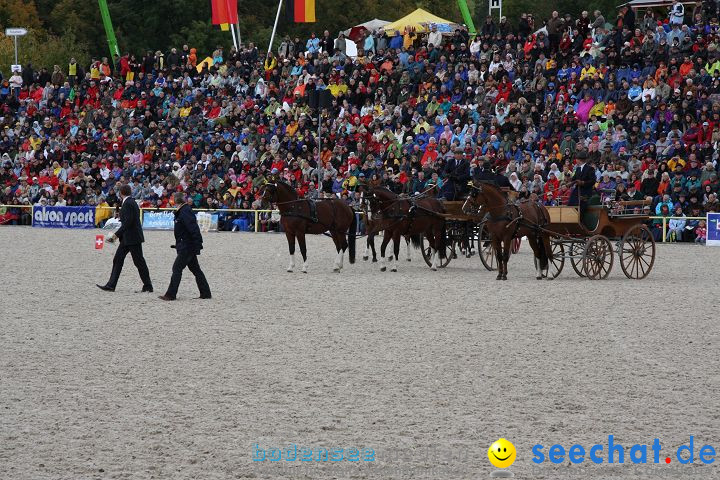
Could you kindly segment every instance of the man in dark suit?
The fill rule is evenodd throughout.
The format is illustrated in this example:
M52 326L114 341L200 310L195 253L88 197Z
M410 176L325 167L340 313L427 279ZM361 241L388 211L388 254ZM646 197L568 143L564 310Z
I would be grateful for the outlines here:
M491 161L484 159L481 166L475 169L473 173L473 179L477 181L495 182L495 174L492 169Z
M166 301L175 300L184 268L187 267L195 276L201 299L211 299L211 292L207 280L199 265L197 258L203 247L203 241L196 217L191 207L186 201L185 194L177 191L174 195L175 204L179 207L175 210L174 231L177 255L172 268L172 274L170 284L165 294L159 298Z
M576 159L578 163L575 170L572 180L575 185L574 189L570 196L568 203L570 205L576 205L582 208L587 199L592 196L595 184L597 180L594 168L586 163L588 156L586 151L582 150L576 154Z
M107 238L108 243L112 243L118 238L120 242L113 260L113 267L109 281L104 285L96 285L101 289L107 291L114 291L124 264L125 257L130 253L143 283L142 292L154 292L148 269L142 250L144 239L140 218L140 210L136 202L131 196L131 187L126 184L120 187L119 192L121 200L120 220L121 226L116 232Z
M470 179L470 167L467 159L463 158L463 152L457 147L454 152L454 157L448 160L444 170L445 180L442 189L444 198L449 201L462 198L466 190L467 184Z

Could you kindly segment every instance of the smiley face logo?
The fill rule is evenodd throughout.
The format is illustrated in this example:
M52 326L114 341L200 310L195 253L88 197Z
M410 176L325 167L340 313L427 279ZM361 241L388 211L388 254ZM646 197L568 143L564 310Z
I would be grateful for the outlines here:
M514 462L516 458L516 450L513 444L504 438L500 438L491 445L488 451L488 456L490 461L495 467L502 468L510 467Z

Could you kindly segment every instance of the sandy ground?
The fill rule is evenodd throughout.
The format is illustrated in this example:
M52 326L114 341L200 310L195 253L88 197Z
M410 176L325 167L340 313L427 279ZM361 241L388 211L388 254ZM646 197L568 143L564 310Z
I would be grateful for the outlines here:
M380 273L377 263L346 264L342 274L332 274L333 251L328 237L310 238L310 274L284 272L288 261L284 235L208 233L201 263L213 288L214 300L200 302L192 276L185 276L177 302L168 304L155 298L166 289L174 254L170 232L148 232L145 250L156 291L154 295L134 293L141 285L129 257L116 293L104 293L94 286L108 279L114 246L93 250L95 231L62 231L0 227L0 278L5 288L0 307L0 479L224 479L231 478L466 479L491 478L486 449L500 436L514 442L519 454L511 469L518 478L705 478L718 477L720 460L706 467L697 463L699 446L712 443L720 453L720 387L716 296L720 250L691 246L659 246L655 269L645 281L626 280L618 266L607 281L580 280L568 267L557 281L536 281L527 245L511 260L509 282L497 282L476 258L453 261L447 269L432 273L415 252L413 263L402 262L398 273ZM695 435L695 465L610 465L531 463L533 444L560 445L606 443L609 433L626 446L661 439L662 458ZM373 449L375 462L253 461L256 443L269 454L272 447Z

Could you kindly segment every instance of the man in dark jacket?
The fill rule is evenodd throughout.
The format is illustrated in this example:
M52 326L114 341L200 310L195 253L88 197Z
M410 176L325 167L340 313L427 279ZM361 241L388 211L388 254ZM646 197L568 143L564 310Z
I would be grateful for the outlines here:
M174 193L175 204L179 207L175 210L174 231L177 255L172 268L172 275L170 283L165 295L158 297L166 301L175 300L184 268L187 267L195 276L201 299L211 299L211 292L207 280L199 265L197 258L203 247L203 241L196 217L191 207L186 201L185 194L181 192Z
M106 240L111 244L118 238L120 242L113 260L113 267L109 281L104 285L96 285L101 289L107 291L114 291L124 264L125 257L130 253L143 283L142 292L154 292L148 269L142 250L144 239L140 218L140 210L136 202L131 196L131 187L126 184L120 187L119 192L122 204L120 212L121 227Z
M594 191L594 186L596 182L596 176L594 168L586 163L588 157L587 152L583 150L576 153L576 159L578 163L575 170L572 180L576 187L571 194L568 205L577 205L582 207L589 197L591 197Z
M462 157L463 151L456 147L454 153L454 157L448 160L444 170L445 178L445 182L442 188L443 192L442 195L445 199L450 201L462 198L466 191L468 181L470 180L470 172L468 160Z

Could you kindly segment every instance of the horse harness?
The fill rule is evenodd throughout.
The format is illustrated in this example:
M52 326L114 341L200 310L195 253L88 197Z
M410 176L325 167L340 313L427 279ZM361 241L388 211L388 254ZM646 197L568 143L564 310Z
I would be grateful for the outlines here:
M404 220L408 220L408 225L406 231L410 231L412 227L414 219L421 216L437 216L439 215L435 212L417 204L417 201L426 197L423 194L412 197L402 197L392 200L389 206L380 209L376 217L396 220L392 226L399 223ZM401 203L406 200L409 204L407 212L402 211Z
M317 223L325 226L325 224L319 220L317 213L317 200L311 199L299 199L286 202L282 202L280 203L291 204L290 209L280 214L284 216L301 218L313 223ZM332 209L332 221L328 227L327 225L327 231L332 230L335 224L336 212L336 206L334 202L330 202ZM309 214L305 213L302 205L307 205L308 207Z
M526 221L519 206L519 203L527 203L531 202L527 199L523 201L507 202L504 209L504 215L498 216L494 216L489 212L487 221L494 223L505 221L509 222L505 229L515 226L512 236L515 237L522 223L522 225L539 232L549 223L548 219L538 204L534 202L530 204L536 209L539 219L542 219L543 223L539 223L537 224Z

